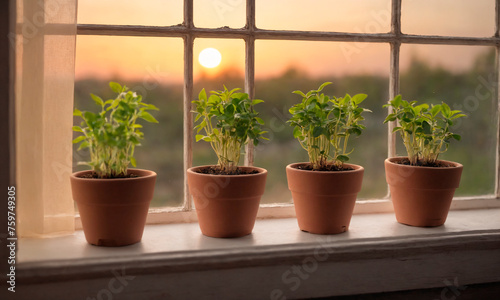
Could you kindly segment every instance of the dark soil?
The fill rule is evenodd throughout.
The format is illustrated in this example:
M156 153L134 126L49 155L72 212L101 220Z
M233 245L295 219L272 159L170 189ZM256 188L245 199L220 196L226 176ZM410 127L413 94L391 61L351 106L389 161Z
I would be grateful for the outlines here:
M256 170L248 170L248 171L238 167L234 172L229 172L223 171L217 166L211 166L206 168L200 169L196 171L198 173L216 175L241 175L256 174L260 173Z
M453 165L442 161L440 161L439 160L434 163L427 163L425 164L420 161L417 161L417 165L416 166L428 167L441 168L445 168L454 167ZM409 159L406 158L399 161L397 161L394 163L405 165L410 165L410 163Z
M329 165L327 165L327 166L320 169L314 170L315 171L329 172L334 171L346 171L355 170L352 168L347 166L343 166L340 168L333 164ZM308 170L313 171L312 165L310 164L306 164L308 165L300 165L296 168L298 169L303 170Z
M134 174L129 174L125 176L114 177L100 178L98 177L97 173L93 172L94 173L86 174L81 176L77 176L80 178L95 179L110 179L127 178L134 178L139 177L138 175Z

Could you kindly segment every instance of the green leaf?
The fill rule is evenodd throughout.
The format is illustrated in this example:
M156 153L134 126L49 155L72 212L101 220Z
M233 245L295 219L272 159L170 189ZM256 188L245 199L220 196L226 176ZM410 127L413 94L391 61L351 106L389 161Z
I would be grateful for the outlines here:
M140 112L139 117L144 120L151 123L159 123L151 114L145 111L141 111L143 112Z
M235 93L231 95L232 98L236 98L241 100L245 100L248 99L248 94L246 93Z
M231 103L227 105L225 109L224 114L227 117L233 116L234 112L235 112L235 108L233 104Z
M315 138L319 136L323 133L323 128L319 127L315 127L313 130L313 137L315 137Z
M257 104L265 102L263 100L255 99L256 100L252 100L251 104L252 106Z
M424 103L424 104L419 105L415 107L414 108L415 115L419 115L421 111L424 111L428 109L429 107L429 105Z
M82 149L87 148L90 146L88 142L87 141L83 141L80 145L78 149L77 149L78 151Z
M313 102L308 105L307 104L306 110L308 111L312 110L316 108L316 104L317 102L315 101Z
M302 133L301 129L297 126L296 126L293 131L293 134L294 138L297 138L301 136L302 134Z
M215 95L210 95L210 97L208 99L208 104L210 105L214 105L220 102L221 102L221 98L219 96Z
M355 104L359 104L363 102L367 97L367 95L365 94L358 94L354 95L351 99Z
M116 108L119 104L120 103L120 99L119 98L115 98L117 99L114 99L112 103L107 109L108 110Z
M207 101L207 97L205 89L203 88L199 94L198 96L199 100Z
M73 131L78 132L84 132L80 126L73 126L72 129Z
M348 130L348 133L353 134L357 134L355 135L360 136L362 133L361 129L357 128L352 128Z
M454 120L461 117L467 117L467 115L463 114L458 114L454 115L449 119Z
M325 83L321 84L317 91L319 92L323 90L323 88L327 86L328 85L332 84L332 82L323 82Z
M395 121L397 119L396 114L389 114L384 121L384 124L388 122Z
M457 134L452 134L452 138L458 141L462 140L461 139L461 136Z
M145 110L157 110L158 112L159 108L154 105L150 104L141 103L139 104L143 105L143 108L140 109Z
M239 88L235 88L231 90L231 92L230 90L228 94L232 94L236 92L237 91L242 90ZM226 88L224 84L225 91L226 90L228 89Z
M424 133L427 134L432 134L432 132L431 125L426 121L425 120L422 124L422 128Z
M401 95L397 95L391 102L391 105L395 107L398 107L402 105L403 99L402 101L402 97Z
M449 117L451 116L451 110L449 106L445 103L443 102L441 105L443 115L448 118Z
M121 85L115 82L110 82L109 85L112 90L116 93L120 93L124 90L123 89Z
M237 126L235 132L236 130L236 135L241 138L245 137L245 136L247 133L247 128L244 126ZM255 136L255 133L251 132L253 131L248 131L248 134L254 136Z
M207 142L211 142L211 138L207 136L200 135L196 135L196 142L201 141L199 140L203 140Z
M200 124L196 126L197 130L197 133L199 133L203 128L207 126L206 120L204 118L203 120Z
M345 162L349 161L349 157L346 155L338 155L336 158L336 160L343 162Z
M104 102L103 101L100 97L95 95L91 93L91 95L90 93L91 97L97 105L102 106L104 106Z
M304 98L306 98L306 96L302 91L298 90L294 91L291 93L297 94L303 97Z
M351 100L351 98L349 94L346 94L344 98L340 98L338 99L341 106L344 106L348 104Z
M435 105L431 108L430 112L433 117L435 117L441 110L441 105Z
M255 117L255 119L259 124L264 125L265 124L263 120L260 118L259 117Z
M82 112L79 110L75 108L73 114L73 116L78 116L82 117Z
M86 137L84 136L79 136L73 140L72 143L75 144L80 142L86 139Z
M137 163L135 158L132 156L129 157L130 161L130 162L133 167L137 167Z

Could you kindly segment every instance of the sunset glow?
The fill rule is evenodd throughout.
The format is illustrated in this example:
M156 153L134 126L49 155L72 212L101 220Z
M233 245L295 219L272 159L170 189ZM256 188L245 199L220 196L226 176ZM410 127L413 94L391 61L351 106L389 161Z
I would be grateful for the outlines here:
M183 46L181 38L94 36L77 36L76 79L87 78L111 79L118 77L130 80L154 79L166 83L180 83L183 79ZM342 76L353 74L389 74L389 45L381 43L290 41L257 40L255 64L257 78L267 78L281 74L291 68L298 69L314 77L327 75ZM291 0L278 0L272 1L256 0L256 24L261 29L278 29L374 33L384 33L390 30L390 0L360 0L349 2L337 0L319 0L310 5L305 1ZM406 33L476 36L491 36L494 31L494 1L473 2L464 0L445 0L437 1L426 0L422 1L404 1L402 9L402 30ZM139 1L129 0L88 0L79 2L78 22L84 24L119 24L168 26L182 23L182 1L150 0L146 5ZM240 39L195 38L195 55L200 55L205 48L216 48L221 56L211 54L205 58L199 57L194 66L194 79L204 74L215 78L229 70L236 71L243 76L245 63L244 42ZM415 45L402 45L400 64L404 70L412 58L417 57L430 63L455 71L461 71L469 68L477 55L484 52L483 47ZM195 0L194 5L194 22L197 27L215 28L225 26L237 29L245 25L245 1L230 1L224 7L215 5L221 1ZM303 16L313 14L317 17L303 20ZM440 17L446 10L447 18ZM462 22L467 19L474 22Z

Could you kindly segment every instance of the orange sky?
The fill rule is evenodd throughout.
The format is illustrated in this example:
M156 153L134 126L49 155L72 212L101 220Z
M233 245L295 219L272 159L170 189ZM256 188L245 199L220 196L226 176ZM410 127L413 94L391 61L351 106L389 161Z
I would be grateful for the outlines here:
M127 79L142 79L153 78L166 82L181 82L183 74L183 44L181 38L163 38L79 36L77 40L77 52L76 71L77 78L98 77L108 79L118 76ZM256 77L266 77L279 74L292 65L312 75L375 74L389 74L389 46L385 44L287 41L256 41ZM257 27L269 29L326 30L375 33L389 31L389 0L319 0L309 1L287 0L256 0ZM489 36L493 34L494 22L494 0L473 1L467 0L404 0L402 10L402 30L406 33L478 36ZM78 22L86 24L94 23L156 25L174 25L182 22L182 0L171 1L157 0L140 1L134 0L79 0ZM244 42L240 40L208 39L196 39L195 44L195 74L205 71L216 72L229 68L244 71ZM452 70L458 71L468 68L477 54L487 51L487 47L402 45L401 64L403 68L408 65L410 58L416 55L434 64L438 64ZM195 25L201 27L213 27L228 26L236 28L244 26L245 16L245 0L194 0ZM213 70L208 70L200 66L197 60L198 53L206 47L217 48L222 54L222 64Z

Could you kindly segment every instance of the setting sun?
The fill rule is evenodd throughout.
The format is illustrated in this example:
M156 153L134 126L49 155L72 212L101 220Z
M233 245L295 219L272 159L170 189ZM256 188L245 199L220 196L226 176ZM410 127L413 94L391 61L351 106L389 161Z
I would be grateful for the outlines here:
M207 68L212 68L216 67L220 64L221 60L221 54L217 49L213 48L207 48L203 50L202 50L199 55L199 61L201 65Z

